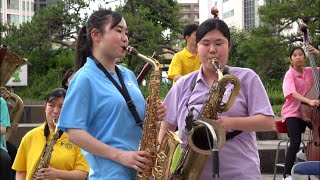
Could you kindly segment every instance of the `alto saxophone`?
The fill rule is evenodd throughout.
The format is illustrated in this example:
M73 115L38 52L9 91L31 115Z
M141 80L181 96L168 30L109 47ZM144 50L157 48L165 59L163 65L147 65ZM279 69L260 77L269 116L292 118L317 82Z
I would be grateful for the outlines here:
M53 118L53 122L55 126L55 130L52 139L47 140L45 147L44 147L39 159L36 165L32 175L32 179L35 180L39 171L43 168L47 168L49 166L51 157L53 150L53 148L56 142L59 138L59 131L57 127L56 120L56 118Z
M192 134L187 136L187 140L188 144L185 148L182 154L177 167L174 173L172 174L171 179L178 180L178 179L191 180L195 180L199 179L205 166L209 156L211 155L218 160L218 152L222 147L226 140L225 130L215 121L217 118L217 113L228 111L231 107L235 99L239 92L240 88L240 83L239 79L235 76L230 74L224 75L223 74L220 68L219 63L215 58L212 63L216 70L218 74L218 80L213 83L202 107L198 119L194 121L195 126ZM228 102L224 104L222 101L226 88L229 83L233 84L233 90L229 98ZM210 135L208 138L208 133ZM204 140L208 139L208 141Z
M127 50L128 54L137 56L145 61L149 63L153 66L153 72L151 73L149 87L150 93L147 99L146 115L143 126L143 133L142 138L139 145L139 150L148 152L151 156L151 168L149 171L142 173L138 173L136 179L139 180L149 180L151 176L154 180L159 179L166 179L169 175L169 171L170 167L167 163L171 163L172 157L175 149L181 142L180 138L172 132L168 131L166 133L161 144L158 143L158 135L160 128L160 122L156 114L155 109L157 108L160 97L159 92L160 87L161 71L159 62L155 59L141 54L132 47L128 46Z

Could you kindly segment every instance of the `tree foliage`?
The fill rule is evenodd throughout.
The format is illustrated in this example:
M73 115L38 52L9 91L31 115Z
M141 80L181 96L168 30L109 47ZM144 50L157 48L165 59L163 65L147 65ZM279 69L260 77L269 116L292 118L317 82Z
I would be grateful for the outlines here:
M77 31L84 23L88 16L89 3L95 3L95 1L79 0L62 0L55 4L46 7L36 11L30 22L26 22L18 26L7 24L0 24L0 32L6 35L1 39L1 43L7 45L10 51L15 53L22 57L27 58L31 64L28 68L28 87L15 87L15 92L20 95L23 99L38 100L43 100L48 92L54 88L61 86L62 75L67 69L72 67L73 63L75 42ZM117 11L123 15L127 22L129 30L129 44L135 47L142 53L146 55L151 55L153 51L160 54L164 51L171 51L170 47L178 32L180 32L181 26L179 22L179 8L176 0L156 0L152 1L144 0L127 0L123 7L118 7ZM146 64L140 59L130 56L122 61L129 68L138 72L143 64ZM171 33L164 34L165 30L170 30Z
M315 46L319 41L319 37L316 36L315 30L319 28L320 21L319 0L267 0L266 5L259 8L259 12L261 20L261 25L253 30L249 31L250 35L237 45L237 53L245 59L244 66L251 68L257 72L265 83L272 83L275 81L282 81L284 75L289 66L289 52L292 46L302 45L302 34L298 29L296 23L298 19L302 19L307 20L311 35L315 41Z
M76 31L85 18L80 18L80 10L89 6L82 0L69 0L67 1L59 1L55 4L40 9L36 11L30 22L26 22L21 24L17 26L8 24L1 26L1 32L7 35L2 39L2 43L7 45L10 49L10 50L23 57L28 57L33 50L38 48L42 48L48 46L56 45L55 47L63 48L67 47L68 48L74 49L74 44L72 44L76 37Z
M129 45L134 47L143 54L150 56L155 52L162 54L166 51L172 52L171 48L173 43L177 39L178 33L180 33L182 29L179 20L180 10L178 4L176 0L126 0L124 7L118 7L117 10L119 12L123 15L126 20L128 26L129 34ZM129 56L125 61L129 68L138 73L142 67L145 62L135 57ZM166 31L170 31L170 33L166 33Z

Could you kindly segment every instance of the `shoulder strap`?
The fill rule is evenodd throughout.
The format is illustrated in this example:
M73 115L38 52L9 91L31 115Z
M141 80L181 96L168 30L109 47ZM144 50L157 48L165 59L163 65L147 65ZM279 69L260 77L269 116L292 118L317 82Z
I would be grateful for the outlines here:
M226 140L229 140L233 138L239 134L243 132L242 131L236 130L235 131L229 132L226 134ZM190 89L191 91L190 96L194 89L196 84L196 80L198 76L198 74L194 76L191 82L191 86ZM226 66L223 71L223 75L228 74L229 72L229 68L230 67Z
M118 85L118 84L110 74L102 65L99 61L98 61L92 56L91 58L93 59L100 70L103 71L106 76L114 85L122 95L126 101L127 106L130 111L132 114L135 120L137 125L142 128L142 125L143 123L138 114L135 106L131 99L131 98L128 92L122 77L122 75L119 70L117 66L115 68L119 78L122 88Z

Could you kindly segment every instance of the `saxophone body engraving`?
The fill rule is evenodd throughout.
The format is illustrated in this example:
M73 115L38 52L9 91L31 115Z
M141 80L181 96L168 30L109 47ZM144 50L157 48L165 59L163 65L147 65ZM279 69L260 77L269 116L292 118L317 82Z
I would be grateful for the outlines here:
M56 124L56 128L55 130L52 138L48 140L47 141L45 147L44 147L42 152L33 172L32 176L33 180L35 180L37 176L37 174L42 168L46 168L49 166L51 157L52 155L53 149L56 142L59 138L59 131ZM55 118L54 118L53 121L55 125Z
M165 135L161 144L158 143L158 135L160 128L160 122L156 114L156 110L160 97L159 93L161 76L161 71L159 62L155 59L141 54L132 47L128 46L127 50L129 54L137 56L145 61L149 63L153 66L153 70L150 77L149 89L150 93L147 99L147 106L146 115L143 126L143 135L139 145L139 151L146 151L152 155L151 163L151 167L150 171L142 173L138 173L136 179L139 180L149 180L151 176L154 179L166 179L169 175L169 170L170 166L166 163L171 163L172 157L176 146L181 143L180 138L175 134L173 132L167 131Z

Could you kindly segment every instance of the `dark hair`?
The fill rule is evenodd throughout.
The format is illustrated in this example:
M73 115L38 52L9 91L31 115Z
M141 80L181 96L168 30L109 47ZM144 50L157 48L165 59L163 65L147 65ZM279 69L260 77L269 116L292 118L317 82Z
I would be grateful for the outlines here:
M306 58L305 50L304 52L303 48L298 46L299 47L293 47L291 51L290 50L290 54L289 58L290 56L290 60L295 50L300 49L303 53Z
M80 29L76 43L76 53L75 58L74 71L76 71L80 69L85 63L87 57L92 55L92 48L91 29L95 29L99 30L103 35L104 31L104 27L109 23L111 23L111 29L113 28L120 23L122 19L122 15L116 12L109 10L100 10L91 14L91 15L87 21L85 26L84 26Z
M187 36L191 36L192 33L196 31L197 31L198 25L196 24L190 24L186 26L185 27L183 31L184 40L186 37Z
M66 90L68 89L68 84L67 86L68 78L74 74L74 70L71 68L67 70L63 76L61 83L63 88Z
M46 101L46 103L50 103L57 98L63 97L64 99L66 95L66 90L62 88L57 88L53 90L52 89L51 93L48 94Z
M219 19L218 19L213 18L209 19L200 24L200 25L198 28L196 35L196 43L197 43L209 32L213 30L217 30L221 32L222 33L224 37L228 39L229 45L231 45L230 40L230 32L229 28L225 22Z

